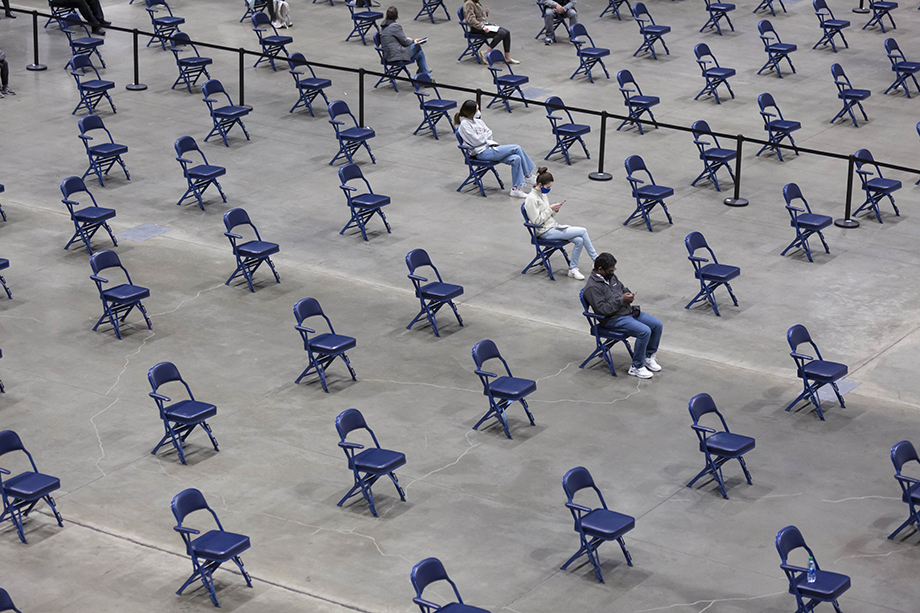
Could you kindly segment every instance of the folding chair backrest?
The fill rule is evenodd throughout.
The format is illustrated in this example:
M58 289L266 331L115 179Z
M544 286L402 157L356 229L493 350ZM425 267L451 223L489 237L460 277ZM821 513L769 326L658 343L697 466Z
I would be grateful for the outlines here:
M254 28L260 28L266 25L271 25L271 20L269 16L265 13L260 11L252 14L251 19Z
M914 461L920 463L920 458L912 444L908 440L897 442L892 448L890 454L891 459L898 475L902 473L902 467L908 462Z
M406 259L406 263L411 275L414 274L416 269L425 266L429 266L434 267L427 252L422 249L414 249L407 254Z
M481 368L484 363L491 359L497 358L503 361L495 343L490 340L484 340L477 343L474 346L472 350L472 356L478 368Z
M98 74L89 56L81 54L73 56L70 61L73 71L81 71L85 72L87 68L91 69Z
M103 121L101 117L95 114L92 114L81 117L78 121L78 127L82 135L92 130L99 129L105 129Z
M294 313L297 320L298 324L302 324L303 321L311 317L319 315L323 317L328 323L328 319L325 315L318 301L313 298L304 298L296 303L294 307Z
M116 267L124 269L117 254L113 251L109 250L102 250L94 253L90 259L90 265L95 275L98 275L102 271L111 268Z
M694 52L697 62L702 62L706 57L711 58L709 61L715 62L715 59L712 53L707 44L703 43L697 43L694 48Z
M718 410L711 396L707 393L701 393L693 397L689 403L688 408L694 423L697 424L704 414L713 413L718 414Z
M788 183L783 188L783 195L787 206L792 206L792 202L795 200L801 200L804 205L807 212L810 212L810 208L807 203L799 187L796 183Z
M61 181L60 188L65 199L71 199L71 195L81 192L89 193L83 180L77 176L71 176Z
M792 350L798 353L798 346L806 342L816 349L816 347L804 325L798 324L790 328L787 332L787 340Z
M777 550L784 564L787 562L789 553L799 548L804 548L808 549L806 544L799 530L794 526L787 526L777 534L775 542Z
M899 48L898 44L894 38L889 38L884 41L884 47L886 51L889 56L897 54L901 58L903 58L903 54Z
M711 249L708 245L703 235L699 232L692 232L685 237L685 245L692 256L697 249L704 248L708 251L712 260L716 259Z
M328 105L328 111L330 120L335 120L339 115L346 114L354 119L353 115L352 115L346 102L337 99Z
M586 38L591 42L591 46L593 46L593 42L590 36L587 31L586 27L581 23L576 23L571 26L570 31L570 38L574 39L579 37ZM580 46L576 48L580 48Z
M822 12L826 12L830 14L830 10L825 0L813 0L813 7L816 13Z
M200 150L194 138L190 136L183 136L176 140L174 144L175 149L179 157L185 157L185 153L192 151L198 151L200 154Z
M640 171L649 172L642 158L637 155L632 155L627 157L624 163L626 171L630 177L635 173Z
M6 590L0 587L0 612L7 611L18 611L15 606L11 598Z
M10 430L0 431L0 456L13 451L25 451L25 449L18 434L14 431Z
M501 50L497 49L493 49L486 54L486 58L488 62L490 70L501 70L501 67L496 68L495 64L504 64L506 69L511 70L505 60L504 56Z
M145 0L145 1L147 8L151 8L158 5L168 6L166 0Z
M448 582L453 589L458 603L463 604L458 590L453 581L449 578L443 565L437 558L432 557L421 561L413 567L410 576L412 584L416 591L416 597L420 599L426 587L432 583L443 580Z
M831 73L835 80L835 81L840 89L844 89L844 84L848 89L850 86L850 82L848 78L845 74L844 70L839 63L834 63L831 67Z
M630 71L625 69L619 71L616 77L618 83L620 87L624 87L628 84L632 84L635 85L635 81Z
M415 83L413 83L416 92L419 92L422 86L431 86L432 83L434 83L429 73L423 72L415 75L414 77ZM437 92L436 88L433 89Z
M342 185L346 185L351 180L359 178L364 180L363 174L360 167L353 163L349 163L342 166L338 169L338 175Z
M570 470L564 475L562 483L567 499L571 502L578 491L587 488L597 489L592 477L587 469L583 467L577 467Z
M711 132L711 129L708 123L704 120L697 120L690 126L694 133L694 139L698 141L703 137L712 139L712 143L714 147L719 148L719 143L717 137L709 134L702 134L698 132ZM701 152L706 149L707 145L697 144Z
M176 366L170 362L161 362L150 368L147 375L149 383L155 392L159 387L168 383L178 381L184 383L180 374Z
M646 21L652 21L651 17L646 7L643 2L637 2L632 7L633 16L638 20L640 19L640 15L644 15ZM642 27L640 23L640 28Z
M241 208L234 208L224 214L223 219L227 232L232 232L234 228L240 225L248 225L254 227L246 211Z
M565 107L563 100L557 96L551 96L545 100L547 115L549 117L556 111L561 111L565 113L568 118L570 123L574 123L570 112Z
M350 432L359 429L369 429L363 416L359 410L352 408L340 413L337 417L335 422L337 431L343 443Z
M221 93L229 97L226 93L220 81L216 79L209 79L202 84L202 93L207 98L211 98L213 94Z
M862 164L874 164L874 160L873 156L869 150L865 149L859 149L854 154L855 161L857 168L861 168Z
M170 44L173 51L179 51L179 48L186 45L190 45L194 47L191 42L190 36L186 33L182 32L176 32L171 36L171 40Z
M193 512L200 510L206 510L211 511L202 493L198 489L190 488L181 492L174 497L171 504L172 511L179 525L181 525L186 517Z
M759 33L761 37L765 37L772 33L775 37L775 30L772 24L769 20L764 19L758 22L757 27Z
M757 100L761 113L766 112L767 108L774 107L778 113L778 108L771 94L767 93L763 93L758 96Z

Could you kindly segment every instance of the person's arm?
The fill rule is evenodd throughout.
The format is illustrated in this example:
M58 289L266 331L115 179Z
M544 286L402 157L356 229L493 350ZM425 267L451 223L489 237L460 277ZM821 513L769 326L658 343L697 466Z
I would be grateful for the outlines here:
M404 33L402 27L398 23L393 23L392 26L394 30L393 35L396 40L403 46L406 47L411 46L414 42L413 40L408 38Z
M586 301L595 313L604 317L609 317L618 311L623 305L621 298L614 293L609 286L593 279L586 286L584 290L584 297Z
M541 196L536 193L536 189L533 189L528 195L525 201L525 211L531 223L537 224L542 226L550 219L554 217L555 212L549 207Z
M469 120L461 120L461 123L458 129L461 138L466 145L475 149L482 147L488 144L488 139L487 139L475 129L475 123Z
M558 5L558 3L553 0L542 0L542 3L545 9L551 9L555 10Z

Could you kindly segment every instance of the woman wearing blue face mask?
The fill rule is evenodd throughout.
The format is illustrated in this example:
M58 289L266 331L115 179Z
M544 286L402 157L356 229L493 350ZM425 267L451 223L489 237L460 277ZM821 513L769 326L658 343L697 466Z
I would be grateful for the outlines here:
M539 237L550 240L565 240L574 244L570 262L568 276L578 280L584 280L584 276L578 269L578 262L583 248L586 249L593 262L598 255L593 246L585 228L558 224L555 217L564 202L549 204L549 195L554 179L552 174L548 172L546 166L535 169L536 179L536 186L527 196L525 203L525 211L531 223L542 225L537 231Z

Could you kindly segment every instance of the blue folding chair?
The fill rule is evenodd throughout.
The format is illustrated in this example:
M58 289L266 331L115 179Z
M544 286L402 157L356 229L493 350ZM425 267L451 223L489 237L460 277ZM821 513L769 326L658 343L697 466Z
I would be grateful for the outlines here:
M585 467L577 467L568 471L563 477L562 484L567 500L565 505L570 511L574 520L574 528L580 538L580 548L560 569L565 570L576 560L586 554L594 569L595 576L599 582L604 583L597 551L600 544L609 541L619 542L628 566L633 566L631 556L626 548L623 535L635 528L635 518L624 514L609 510L602 494L595 484L590 472ZM574 502L575 497L578 492L588 488L593 489L602 506L593 508Z
M822 37L813 47L814 50L820 45L826 46L827 44L831 45L833 51L836 53L837 49L833 39L838 35L847 49L848 45L842 30L850 26L850 21L844 20L836 19L827 4L825 0L813 0L812 2L815 13L819 20L822 31Z
M345 194L350 212L350 219L340 232L340 236L351 227L357 227L360 231L363 238L367 242L366 223L375 215L379 216L387 229L387 234L392 232L382 209L391 202L390 197L374 193L369 183L358 166L352 162L339 167L338 172L340 187ZM358 189L347 184L356 178L364 182L367 192L358 194Z
M589 79L589 82L593 83L592 70L598 63L602 68L608 80L610 76L602 58L610 55L610 49L596 47L593 41L584 25L580 23L576 23L570 27L570 36L572 43L575 45L580 64L578 68L570 77L572 80L576 75L584 73Z
M579 368L584 368L591 361L598 357L603 357L612 375L617 377L610 350L617 342L623 342L631 358L633 356L632 349L626 334L614 331L603 326L604 317L590 311L587 303L583 296L584 290L579 291L579 298L583 310L583 314L588 322L590 331L596 342L595 350L583 361Z
M520 402L529 418L531 425L535 425L535 421L528 407L525 397L536 391L536 382L532 380L513 377L507 362L500 354L494 342L490 340L482 340L472 347L472 356L476 366L476 373L481 380L484 390L484 394L489 400L489 409L472 428L476 431L482 423L494 416L501 425L507 438L512 439L506 414L506 410L513 402ZM495 359L499 360L508 376L498 374L484 370L484 366L488 361Z
M356 4L355 0L347 0L346 5L350 13L353 24L353 29L346 39L346 42L356 35L361 38L362 44L366 45L365 35L372 29L379 33L379 27L376 22L383 17L382 13L374 11L366 10L356 12Z
M279 253L281 247L276 243L263 241L256 226L252 223L246 211L241 208L235 208L226 212L223 217L226 230L225 234L230 242L236 261L236 268L224 285L229 285L232 280L238 276L242 275L246 281L251 292L254 292L253 275L262 263L266 263L271 270L277 283L280 283L280 278L271 259L271 255ZM236 229L242 226L249 226L256 239L244 241L244 237Z
M629 8L628 0L608 0L608 3L606 7L598 17L602 17L607 13L612 11L616 16L618 20L622 20L619 9L620 6L625 4Z
M179 25L184 24L186 19L173 15L170 8L165 0L145 0L146 5L146 9L150 16L152 25L154 30L154 34L159 35L159 42L163 50L166 50L166 40L174 34L179 32ZM155 6L163 6L168 14L160 17L156 17L157 10ZM152 36L147 44L148 48L157 38Z
M564 27L566 17L566 12L560 13L553 11L552 16L552 32L546 32L544 17L546 10L553 10L551 9L547 9L541 0L536 0L536 5L539 11L541 23L543 23L540 30L534 39L539 40L542 36L555 42L556 37L555 32L561 24Z
M263 11L268 8L268 3L274 0L252 0L252 4L250 7L250 0L243 0L245 5L245 11L238 23L241 23L257 12Z
M0 277L0 283L10 299L12 299L12 294L5 280L1 274ZM8 259L4 258L0 258L0 270L8 269L10 264ZM0 392L4 391L2 390L2 382L0 382ZM2 357L2 353L0 353L0 357Z
M27 457L33 470L20 473L14 477L4 479L3 475L12 475L10 470L0 467L0 495L3 505L0 522L10 519L16 528L20 539L26 545L27 543L24 531L23 520L42 499L49 505L59 526L63 528L63 521L50 494L60 488L60 479L39 472L32 456L26 449L17 433L11 430L0 431L0 456L16 451L22 451Z
M738 306L738 302L733 292L729 281L740 276L741 272L739 267L720 264L702 234L698 232L692 232L685 237L685 245L689 253L688 259L693 264L695 277L700 282L700 290L697 294L684 308L688 309L694 304L705 299L711 306L716 315L720 316L714 293L718 287L724 285L729 293L735 306ZM712 260L696 255L697 249L705 249Z
M63 249L67 250L76 240L82 240L88 253L92 255L90 242L95 233L101 228L105 229L117 248L117 241L106 221L116 216L116 211L112 209L99 207L93 196L86 187L84 182L80 177L73 176L63 179L60 186L63 197L62 201L66 206L74 225L74 233ZM73 195L81 192L86 193L92 201L92 205L78 210L74 210L80 204L74 199Z
M472 29L464 19L463 10L462 5L457 11L458 22L462 29L467 46L463 53L458 57L458 61L462 61L464 57L471 56L481 65L480 52L482 46L488 42L486 35Z
M300 106L307 108L313 118L315 116L312 107L312 103L317 96L321 96L328 107L329 101L323 90L332 84L331 79L318 78L310 65L306 63L305 57L300 52L295 52L288 57L289 71L293 78L298 92L299 99L288 113L292 113ZM307 73L304 71L309 71L309 77L301 78Z
M313 298L305 298L294 304L294 314L297 321L295 328L301 334L305 349L308 353L309 365L294 382L299 383L303 377L314 370L319 376L324 392L329 393L326 376L326 369L335 359L340 357L345 363L351 375L352 380L356 382L356 374L345 352L356 346L356 339L352 337L336 334L330 320L324 313L318 301ZM329 332L317 334L315 329L305 326L304 323L308 318L320 316L326 322ZM309 334L316 334L311 339Z
M8 593L5 589L0 588L0 612L5 611L12 611L15 613L23 613L18 609L16 608L11 598Z
M775 11L773 5L774 0L762 0L752 13L756 13L762 10L770 10L771 16L775 16ZM782 0L778 0L781 7L784 13L788 12Z
M781 568L784 572L789 583L789 593L795 596L797 604L796 613L809 613L814 610L815 606L823 602L831 602L838 613L841 611L836 600L850 588L851 582L848 576L821 570L813 552L805 542L797 527L790 525L777 532L775 542L781 561ZM809 569L789 564L789 553L801 547L815 564L814 581L809 581Z
M790 249L797 248L804 249L809 262L813 262L811 251L807 240L816 233L819 237L826 252L830 253L829 248L821 231L831 225L833 220L829 215L813 214L799 187L796 183L789 183L783 187L783 194L786 204L786 208L791 218L791 225L796 231L796 237L780 255L785 255ZM792 203L799 200L802 202L797 206Z
M403 453L381 448L373 431L368 427L362 413L356 409L352 408L339 414L335 420L336 429L340 437L339 447L344 451L354 478L354 485L349 491L336 505L340 507L351 497L361 493L367 502L374 517L378 516L372 491L372 487L380 477L387 476L392 480L402 501L406 500L404 492L399 484L395 470L406 464L406 457ZM367 449L361 444L346 441L349 434L356 430L366 430L375 445Z
M373 42L383 70L384 75L377 82L373 88L377 88L383 82L388 80L393 88L398 94L398 89L395 78L404 73L407 78L411 79L412 76L407 67L413 63L411 60L403 61L387 61L385 51L381 45L381 37L379 31L373 35Z
M782 150L778 145L786 138L791 144L796 155L799 155L798 151L791 133L801 128L800 122L785 119L770 93L762 93L757 99L761 115L764 122L764 128L768 133L769 144L764 145L756 154L758 156L767 149L775 151L780 161L783 161Z
M90 172L95 172L100 185L104 187L103 174L107 175L110 170L116 163L120 165L126 176L126 179L130 180L130 176L121 155L128 152L128 147L124 145L115 143L110 132L105 126L101 117L93 114L79 118L78 125L80 132L79 138L83 141L89 162L89 166L82 177L84 180ZM89 144L98 136L100 143L93 145ZM102 141L107 136L108 142ZM89 134L95 132L95 137Z
M796 73L795 68L790 59L789 54L797 50L797 46L793 44L783 43L778 34L773 27L771 22L767 20L760 20L757 26L760 37L764 45L764 49L768 54L768 60L761 69L756 73L759 75L765 70L775 69L778 77L782 78L781 70L779 64L784 58L789 65L793 73Z
M896 29L896 26L891 15L891 11L899 7L897 2L886 0L869 0L869 7L872 12L872 18L863 26L863 30L873 25L878 25L884 34L886 30L882 19L887 16L891 24L892 29Z
M566 108L561 98L557 96L551 96L545 100L547 117L551 124L553 134L557 143L544 159L548 160L554 153L562 153L565 157L567 164L571 165L569 150L576 142L580 144L589 160L590 155L582 137L592 131L589 125L575 123L570 111ZM567 119L569 123L562 123ZM556 115L557 111L561 114Z
M419 107L422 111L424 118L413 134L417 135L420 130L429 128L437 141L438 139L436 124L446 117L448 124L452 123L448 113L457 107L457 101L442 98L429 73L424 72L415 75L413 83L414 92L419 101ZM422 91L424 87L434 92L434 98L430 92Z
M622 225L627 225L638 216L644 220L648 230L652 232L650 213L658 204L665 213L670 224L674 224L664 200L674 194L673 188L656 184L654 179L641 157L637 155L627 157L624 163L632 193L636 201L636 208ZM645 179L640 178L639 173L645 173Z
M479 160L471 154L472 148L464 143L458 131L455 130L454 134L458 142L458 147L463 154L465 163L468 169L468 176L455 191L459 192L472 183L478 188L482 196L486 198L482 177L490 171L494 174L502 190L504 186L496 169L498 162L494 161Z
M836 382L848 374L848 367L843 364L824 360L804 325L798 324L791 327L787 332L787 340L792 350L791 356L795 362L798 376L803 382L803 391L785 410L789 411L803 399L808 399L815 407L820 419L825 421L818 390L822 387L829 384L833 389L842 409L846 407ZM816 356L800 352L799 346L808 343L812 348Z
M287 36L279 35L270 18L265 12L258 12L251 15L251 20L253 27L253 31L257 34L263 55L259 57L253 67L257 67L263 61L269 61L273 71L277 70L275 64L275 59L285 59L288 55L285 45L293 43L293 37ZM269 28L273 34L267 34Z
M515 75L500 49L493 49L486 54L489 70L498 94L505 96L512 96L516 91L527 108L528 104L520 86L529 83L529 77L521 75ZM511 112L510 104L508 98L501 98L497 96L492 99L487 108L491 108L496 101L502 101L506 108L507 112ZM499 74L506 70L508 74Z
M854 153L856 170L860 178L862 187L866 194L866 201L852 214L855 216L865 210L874 212L879 223L883 223L880 212L879 205L882 199L887 197L895 211L895 215L899 217L899 211L896 205L892 193L902 188L901 181L883 177L881 169L875 162L871 152L866 149L861 149ZM866 166L874 168L867 171Z
M541 238L537 233L537 230L542 229L542 225L532 223L527 215L524 203L521 206L521 212L524 219L524 225L530 235L531 243L535 247L536 254L529 264L522 270L521 274L525 274L530 268L536 265L542 266L546 271L550 279L554 280L550 258L554 253L558 252L562 254L568 267L570 262L566 248L569 243L567 240L553 240Z
M617 129L618 131L628 123L636 124L640 134L644 134L642 124L637 121L643 113L648 115L654 123L656 121L650 107L656 106L660 101L659 97L653 96L644 96L629 70L622 70L617 73L617 81L619 85L619 89L623 96L624 100L624 104L628 109L629 119L623 121ZM657 122L653 126L658 129Z
M63 30L68 39L72 51L72 55L85 55L89 56L96 55L103 69L107 67L98 48L104 44L105 40L102 38L92 36L86 23L82 21L76 13L70 12L63 16L61 22L66 25ZM79 30L83 29L83 35L81 36Z
M920 72L920 63L907 61L903 53L900 49L895 39L889 38L884 41L884 46L887 56L891 63L892 70L896 75L895 81L883 92L887 94L894 89L902 87L907 97L910 98L911 96L906 80L909 76L920 91L920 85L915 76L917 72Z
M694 53L702 74L706 82L705 86L697 95L694 100L705 94L714 96L718 105L720 101L717 90L719 85L724 84L734 100L734 94L727 80L736 74L735 69L720 66L717 60L710 50L707 44L700 43L694 46ZM707 67L708 64L714 64L710 67Z
M193 196L197 199L199 207L203 211L203 194L212 183L218 190L224 203L227 201L217 178L226 174L226 168L209 164L204 154L200 149L192 136L183 136L175 141L174 146L178 157L176 158L182 167L183 173L188 185L187 190L177 203L177 206L182 204L184 200ZM189 154L195 151L201 158L202 163L196 165L195 160L190 159Z
M43 27L46 28L54 21L63 32L66 28L64 17L73 11L72 7L66 6L55 5L49 0L49 11L51 15Z
M634 4L631 8L632 13L639 27L640 33L643 37L643 42L633 55L633 57L644 51L649 51L652 55L654 59L658 59L653 45L659 41L666 52L669 56L669 51L663 38L663 36L671 31L670 26L659 25L655 23L652 17L642 1Z
M172 499L171 508L178 524L173 529L180 533L193 566L193 573L176 593L180 595L189 586L199 579L208 591L212 602L216 607L220 606L216 596L213 574L223 563L232 560L239 569L245 580L248 587L253 587L250 576L243 566L240 554L250 548L250 540L248 536L225 531L217 515L208 505L202 493L198 489L190 488L179 493ZM204 509L211 514L217 526L217 530L211 530L196 538L191 538L202 533L198 530L182 525L189 514Z
M251 105L234 105L229 95L224 89L221 82L215 79L210 79L201 85L204 100L208 107L214 126L205 139L205 143L216 133L220 135L224 143L228 148L227 134L234 125L238 125L242 130L249 141L250 136L242 120L246 116L253 110ZM227 102L224 106L220 106L224 101L219 97L221 93Z
M724 148L720 146L718 139L715 135L703 134L699 132L712 132L706 121L698 120L693 123L691 127L694 135L694 142L698 149L700 158L704 164L704 170L690 185L694 186L702 179L707 178L712 181L717 191L721 191L718 181L717 173L719 169L725 167L734 182L734 175L730 164L737 156L736 150ZM712 143L702 139L711 137Z
M83 107L88 114L95 114L96 105L104 98L108 101L114 113L118 112L107 90L115 88L115 82L103 80L87 55L74 55L69 63L72 69L71 73L75 80L80 97L80 101L72 112L74 114ZM91 76L86 74L87 70L92 70Z
M354 163L353 154L363 145L375 165L376 161L367 141L376 136L375 131L368 127L359 126L357 120L351 112L346 102L337 99L328 105L329 122L333 125L339 146L339 150L328 165L333 165L338 159L344 156L350 163ZM351 120L353 127L345 128L346 123L337 119L337 117L347 115Z
M743 455L755 448L756 439L730 432L724 417L718 410L711 396L706 392L694 396L690 401L688 407L693 423L691 427L698 437L700 451L705 455L705 467L686 486L690 487L702 477L711 476L716 480L723 498L728 499L721 467L730 460L737 460L740 464L748 484L752 484L751 476L746 466ZM704 415L714 413L722 423L722 429L718 431L711 427L701 425L700 421Z
M452 612L461 613L489 613L487 610L464 604L455 583L449 578L441 561L436 558L430 557L422 560L414 566L410 574L410 578L417 595L413 599L413 603L419 606L421 613L431 613L442 610L446 613ZM442 606L423 598L423 592L429 584L442 580L448 582L452 589L456 598L456 602L449 603Z
M438 8L444 10L447 20L450 21L450 15L444 3L444 0L422 0L422 7L418 14L415 16L414 20L418 20L423 14L429 17L432 23L435 23L434 14Z
M427 252L422 249L414 249L408 253L405 259L409 272L408 278L412 281L416 296L420 302L420 311L405 329L411 329L413 325L424 317L428 320L436 337L440 337L435 314L444 306L449 306L453 311L460 326L463 327L463 321L458 312L453 300L462 295L464 290L462 286L443 282L442 278L438 270L431 261ZM429 282L428 278L418 275L418 268L429 267L434 271L437 281Z
M119 320L124 323L129 313L136 307L144 316L148 329L152 330L151 322L141 301L150 296L150 290L145 287L134 285L128 272L121 263L117 254L110 250L102 250L91 255L90 262L93 273L90 277L96 284L104 310L102 315L93 328L93 332L104 322L111 323L118 339L122 338L120 331ZM120 269L127 282L104 289L103 285L110 281L100 275L104 270Z
M201 427L207 434L215 451L219 451L218 444L206 420L216 416L217 410L215 405L195 400L190 388L181 376L176 366L170 362L160 362L148 370L147 377L152 389L148 395L156 402L164 428L164 435L150 454L155 455L164 444L171 443L177 452L181 463L187 465L184 444L188 437L196 427ZM171 398L163 394L160 388L171 383L180 383L185 388L188 398L173 403Z
M736 9L736 5L729 3L713 2L710 0L705 0L706 6L706 10L709 15L708 20L700 30L701 33L708 28L715 28L720 36L722 35L721 28L718 22L724 18L730 27L731 31L734 31L733 25L730 20L728 13Z
M211 78L207 70L207 66L211 65L213 61L210 57L202 57L188 35L178 31L170 38L170 48L176 59L179 75L171 89L175 89L180 82L185 84L189 93L192 93L192 85L196 85L202 74L207 79ZM194 55L181 56L189 47Z
M853 109L854 105L858 107L867 122L868 118L862 105L862 101L867 99L872 95L870 90L853 88L840 63L836 63L831 66L831 73L835 80L835 84L838 90L838 97L843 103L843 107L830 122L833 124L846 113L848 113L855 126L859 128Z
M909 511L909 516L887 539L892 539L905 528L913 525L916 531L920 525L920 480L903 474L903 469L906 464L913 462L920 464L920 458L912 444L907 439L897 443L891 448L890 456L896 471L895 477L902 491L902 501L908 505Z

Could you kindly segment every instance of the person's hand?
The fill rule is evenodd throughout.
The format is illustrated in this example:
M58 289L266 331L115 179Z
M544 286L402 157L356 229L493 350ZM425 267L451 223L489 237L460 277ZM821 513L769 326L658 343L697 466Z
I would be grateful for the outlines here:
M562 205L562 203L561 202L550 205L550 207L554 212L558 212Z
M565 8L561 5L557 4L554 10L555 10L556 13L561 13L565 12Z
M488 16L490 11L491 10L487 7L485 7L485 15Z
M629 292L622 294L622 300L627 304L631 304L635 298L635 294L630 292Z
M420 38L418 39L413 39L413 42L417 44L419 44L422 39Z

